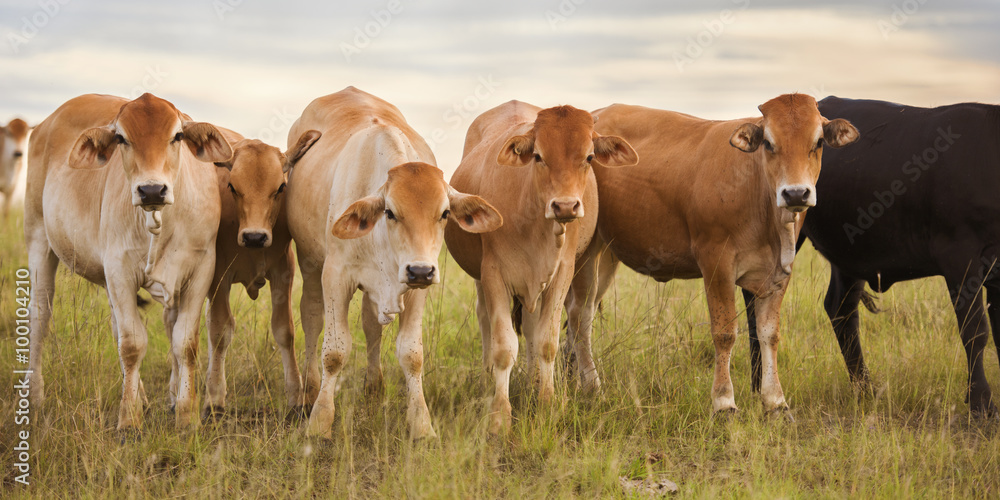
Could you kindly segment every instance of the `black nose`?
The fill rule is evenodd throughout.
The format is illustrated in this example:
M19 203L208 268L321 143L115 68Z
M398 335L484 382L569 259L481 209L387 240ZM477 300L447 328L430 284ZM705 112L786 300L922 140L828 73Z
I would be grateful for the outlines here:
M785 201L787 206L792 207L803 207L808 205L807 201L811 193L809 188L798 187L796 188L787 188L782 191L782 196Z
M15 159L23 156L23 152L21 151L14 151L13 154L13 156Z
M406 267L408 283L415 285L427 285L431 284L434 277L435 269L433 266L425 265L409 265Z
M246 247L251 248L260 248L264 247L267 242L268 238L265 233L257 232L245 232L242 236L243 242Z
M167 191L167 187L161 184L141 185L137 189L141 203L145 205L162 205L164 204Z

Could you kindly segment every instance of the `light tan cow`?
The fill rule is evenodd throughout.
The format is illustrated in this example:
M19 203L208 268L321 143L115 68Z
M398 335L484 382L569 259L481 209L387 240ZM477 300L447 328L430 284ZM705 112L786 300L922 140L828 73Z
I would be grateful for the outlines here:
M479 195L497 208L506 221L499 230L481 235L467 234L449 224L446 234L448 249L462 268L476 280L478 317L483 343L483 360L486 370L494 375L496 390L490 408L489 432L496 433L509 428L512 413L509 398L509 377L518 353L518 342L509 312L512 299L523 304L522 318L529 366L541 401L549 400L554 392L554 363L557 351L561 309L573 275L576 258L585 249L594 233L598 206L596 187L591 165L598 163L611 167L636 164L636 152L620 137L598 135L594 130L594 119L590 113L568 106L545 109L513 100L480 115L471 125L465 143L463 159L451 181L456 189Z
M568 305L570 316L566 350L575 349L584 381L594 387L600 385L589 349L594 307L612 281L618 261L659 281L704 278L716 354L712 398L714 412L737 410L729 370L731 352L737 332L736 285L756 294L757 322L764 351L762 399L765 411L788 409L776 371L780 305L792 270L797 235L801 225L800 213L817 202L815 186L820 170L823 143L838 148L856 140L859 132L844 119L828 121L820 115L814 98L794 93L773 99L759 107L763 117L726 121L709 121L674 112L618 104L596 111L598 132L619 135L629 141L640 155L640 164L626 172L595 167L601 200L598 230L574 283Z
M280 352L283 365L286 397L292 416L302 412L301 381L294 353L294 327L292 317L291 295L295 268L285 208L284 193L289 169L304 155L320 136L319 132L309 131L303 134L286 155L277 148L256 140L244 139L234 132L222 129L228 140L233 143L233 155L230 160L216 163L221 206L221 217L218 228L215 271L209 293L208 342L209 360L203 416L223 414L226 402L225 356L233 336L235 324L229 302L231 287L236 283L242 284L251 299L256 300L262 287L269 282L271 294L271 330ZM173 310L166 310L164 323L170 326ZM171 394L176 392L176 377L171 377ZM176 374L176 360L172 375Z
M406 122L395 106L350 86L342 91L312 101L290 130L289 144L309 130L318 130L324 135L291 172L286 200L291 233L295 241L303 282L301 312L306 348L305 402L312 405L307 434L330 437L334 413L334 398L338 380L353 347L348 322L348 308L355 291L363 290L362 325L367 340L368 366L365 386L370 392L381 392L382 373L379 355L383 328L399 314L400 322L396 351L406 379L408 398L407 420L412 439L435 436L422 388L423 349L421 319L428 286L440 280L437 264L446 220L455 220L465 231L491 231L503 223L498 213L480 198L459 193L447 185L427 144ZM325 323L326 332L322 352L322 384L316 360L316 343Z
M137 309L136 292L144 287L154 298L177 311L172 332L172 353L179 365L176 401L176 424L179 429L197 425L195 378L199 321L212 278L220 205L214 162L229 160L233 151L221 132L211 124L192 121L168 102L147 93L132 101L118 97L90 94L67 101L35 129L30 147L25 206L25 229L32 280L30 365L32 401L40 405L44 395L41 359L43 341L48 332L56 269L60 261L81 277L106 288L112 311L112 332L117 342L123 383L118 429L140 426L145 395L138 371L147 348L147 331Z
M27 150L28 135L31 129L25 121L15 118L5 126L0 126L0 192L3 196L2 214L5 220L8 216L19 176L24 164L24 154Z

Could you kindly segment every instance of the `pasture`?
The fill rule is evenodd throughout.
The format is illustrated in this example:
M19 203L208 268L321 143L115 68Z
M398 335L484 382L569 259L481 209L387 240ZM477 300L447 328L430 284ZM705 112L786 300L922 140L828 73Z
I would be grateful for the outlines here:
M381 349L386 385L382 401L367 397L364 390L365 348L355 297L351 324L355 343L337 402L332 441L305 439L302 421L287 421L280 358L269 332L268 290L254 303L236 286L232 299L237 326L228 361L229 402L226 415L192 433L177 434L167 400L168 348L157 303L144 311L151 342L141 372L150 402L141 434L123 436L115 430L122 383L105 292L60 268L54 311L54 329L45 352L46 398L44 408L32 408L30 488L13 483L14 385L14 271L27 264L20 213L5 222L0 240L0 452L4 466L3 496L53 498L210 497L461 498L624 497L618 477L664 476L679 484L679 497L996 498L1000 495L1000 422L971 420L965 403L966 365L942 278L900 284L880 297L881 314L862 311L862 337L876 390L874 397L856 398L822 305L829 268L809 245L799 254L783 310L780 375L794 420L763 416L758 395L751 393L745 315L731 366L740 413L732 419L713 419L710 396L713 350L701 280L660 284L623 268L596 321L594 350L604 387L600 397L584 398L561 366L556 373L557 398L553 407L534 406L523 369L523 349L512 380L513 428L507 437L486 438L486 404L493 383L482 368L473 283L446 254L441 255L442 284L432 287L424 318L425 392L439 440L413 443L407 441L403 376L394 355L395 325L388 327ZM994 391L1000 390L997 352L991 339L984 364ZM206 333L202 327L199 360L202 378L207 360ZM294 298L296 327L301 279L297 278ZM300 328L295 336L299 363L303 347Z

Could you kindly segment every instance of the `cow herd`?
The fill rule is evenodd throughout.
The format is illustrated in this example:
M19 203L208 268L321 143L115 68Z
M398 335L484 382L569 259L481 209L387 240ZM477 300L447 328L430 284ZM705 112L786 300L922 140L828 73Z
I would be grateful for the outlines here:
M192 118L150 93L133 100L89 94L67 101L34 129L27 144L27 124L16 119L4 128L0 160L5 180L27 150L25 232L32 283L30 363L32 396L37 405L44 399L42 348L49 332L57 264L106 289L123 380L118 429L139 428L147 398L139 373L149 337L135 297L142 288L163 305L163 321L171 347L170 399L178 429L193 427L226 407L225 357L236 327L229 303L231 286L239 282L253 300L266 284L271 292L271 330L280 352L289 412L308 416L307 434L329 437L334 417L334 401L353 343L347 315L352 297L361 290L361 322L367 345L366 391L378 395L383 385L380 352L383 328L399 316L396 354L406 379L408 433L413 440L436 436L423 391L422 314L429 287L440 282L438 258L444 243L460 267L475 280L483 365L496 384L488 410L488 431L499 434L511 427L510 377L519 352L518 332L523 334L527 370L540 402L552 399L563 309L568 316L563 356L572 361L584 392L599 392L601 382L590 345L595 312L621 263L656 280L703 278L715 351L711 398L714 413L737 410L729 366L738 328L737 287L743 290L751 331L752 377L766 413L787 410L778 374L779 316L797 248L808 237L833 266L825 305L853 382L870 384L859 341L858 305L870 303L864 283L877 291L903 280L943 274L948 283L969 365L969 405L975 414L997 414L982 365L989 333L1000 337L1000 274L992 271L1000 250L1000 144L1000 109L976 103L928 109L877 102L785 94L760 105L760 117L716 122L674 112L616 104L591 113L568 105L545 109L514 100L482 113L469 127L460 164L448 183L428 146L392 104L352 87L312 101L291 128L286 151ZM300 312L305 348L302 372L295 357L292 290L296 259L303 280ZM200 319L206 299L209 360L202 404L195 387Z

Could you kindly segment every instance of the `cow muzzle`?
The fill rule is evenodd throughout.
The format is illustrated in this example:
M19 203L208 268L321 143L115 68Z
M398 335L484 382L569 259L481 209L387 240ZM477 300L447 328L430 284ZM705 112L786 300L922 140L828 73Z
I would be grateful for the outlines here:
M413 262L406 265L402 270L400 281L411 288L416 288L420 289L425 288L440 281L439 275L437 271L437 266L428 262Z
M133 193L133 205L141 207L146 210L154 210L162 208L165 205L169 205L173 203L173 194L169 186L161 183L150 182L138 185Z
M584 216L584 209L580 198L574 197L559 197L551 200L547 207L545 217L548 219L564 223L573 221Z
M272 242L270 231L258 230L248 230L241 230L238 240L238 244L243 247L250 248L266 248L270 246Z
M782 207L787 209L792 212L801 212L816 205L816 200L815 187L808 185L787 185L778 189L777 203L778 207Z

